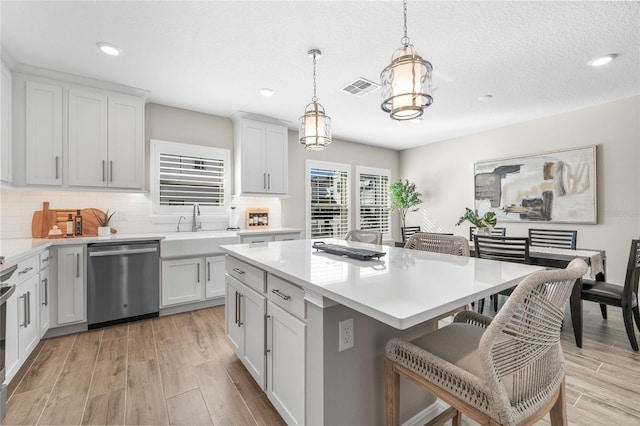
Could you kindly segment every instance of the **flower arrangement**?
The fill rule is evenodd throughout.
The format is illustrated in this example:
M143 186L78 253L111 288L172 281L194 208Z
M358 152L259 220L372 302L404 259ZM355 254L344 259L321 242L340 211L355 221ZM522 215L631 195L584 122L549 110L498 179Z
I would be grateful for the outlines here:
M496 214L490 211L485 213L483 216L479 216L478 211L465 208L465 213L461 216L455 226L461 225L464 221L468 221L472 224L478 228L483 228L492 227L496 225L497 221Z

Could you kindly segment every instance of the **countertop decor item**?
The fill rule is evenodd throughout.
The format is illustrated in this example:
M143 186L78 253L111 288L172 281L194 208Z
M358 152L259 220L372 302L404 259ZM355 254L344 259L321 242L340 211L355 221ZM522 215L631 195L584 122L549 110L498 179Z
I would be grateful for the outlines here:
M75 217L77 213L77 209L48 209L48 201L46 211L35 211L32 220L32 238L49 238L49 232L55 224L60 229L66 230L68 215L71 214ZM105 213L102 210L93 208L80 209L83 220L83 237L98 236L98 222L94 213L99 216L104 216ZM111 234L116 232L115 228L111 228Z
M317 102L316 89L316 64L317 60L321 55L320 49L312 49L308 51L308 55L313 58L313 93L312 102L306 106L304 115L299 118L299 137L300 143L304 145L306 149L317 151L324 150L326 146L331 143L331 118L325 114L324 107Z
M269 222L269 209L263 208L248 208L246 211L246 229L264 229L268 228Z
M398 211L400 214L402 228L406 227L406 214L410 211L415 211L419 210L416 206L422 203L421 193L417 191L415 184L406 180L399 180L390 185L391 204L390 209L393 211Z
M423 115L423 111L433 103L431 81L432 64L419 56L415 48L410 42L407 32L407 0L404 0L404 35L401 39L402 46L394 52L391 64L384 69L380 76L381 80L382 110L390 114L391 118L397 120L406 120L417 119Z
M489 235L490 233L490 228L496 225L497 221L496 214L490 211L485 213L482 217L479 215L477 210L472 210L468 208L465 208L465 213L461 216L455 226L461 225L464 221L468 221L472 224L478 228L478 234L485 233L487 232L483 230L489 229Z
M93 211L93 215L96 217L98 224L98 236L110 236L111 232L110 225L110 221L112 217L115 213L115 211L110 214L108 208L107 211L101 215L100 215Z

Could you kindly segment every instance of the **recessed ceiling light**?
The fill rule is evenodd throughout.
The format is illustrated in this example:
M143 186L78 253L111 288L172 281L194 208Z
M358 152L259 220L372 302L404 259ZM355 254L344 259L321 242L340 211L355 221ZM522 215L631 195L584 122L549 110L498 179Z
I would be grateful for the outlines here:
M488 94L481 96L477 99L480 101L486 101L491 100L493 96L491 94Z
M99 49L104 53L111 56L119 56L122 52L123 50L119 47L111 43L105 42L97 42L96 44Z
M587 63L590 65L595 67L604 65L610 62L618 56L618 54L609 54L604 56L593 59Z
M260 91L261 95L265 97L271 97L275 92L275 90L268 88L261 88Z

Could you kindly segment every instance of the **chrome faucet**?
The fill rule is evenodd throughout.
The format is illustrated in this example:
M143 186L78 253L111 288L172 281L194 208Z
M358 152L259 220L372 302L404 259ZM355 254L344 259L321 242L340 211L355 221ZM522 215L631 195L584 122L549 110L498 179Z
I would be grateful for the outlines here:
M197 230L201 228L201 225L197 225L196 222L196 211L198 216L200 216L200 211L199 204L194 202L193 206L192 225L192 232L196 232Z
M186 221L186 217L182 216L179 219L177 226L177 232L180 232L180 224L182 219L185 219Z

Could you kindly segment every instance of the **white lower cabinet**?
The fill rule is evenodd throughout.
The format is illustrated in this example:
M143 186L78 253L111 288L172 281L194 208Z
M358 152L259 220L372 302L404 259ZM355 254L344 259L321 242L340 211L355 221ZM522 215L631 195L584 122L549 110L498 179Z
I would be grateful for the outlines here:
M166 260L162 260L162 307L197 301L202 299L203 279L203 261L201 257L195 258Z
M69 246L57 248L57 298L56 302L57 308L57 325L63 325L78 322L86 321L85 304L85 269L84 250L85 246Z
M267 305L267 385L266 394L269 399L288 425L300 425L305 424L305 392L306 324L270 301Z
M224 275L224 255L200 257L181 259L162 259L162 280L161 303L162 307L191 303L224 296L225 292Z
M50 271L49 267L46 267L40 271L39 276L39 335L42 337L48 331L50 324L49 293L50 295Z
M22 284L20 290L18 312L19 310L19 330L18 337L20 354L26 358L33 350L39 341L38 328L38 276L35 275Z
M226 275L226 311L227 333L232 341L237 355L259 386L264 390L266 385L265 368L266 361L265 332L265 320L266 300L265 296L251 289L234 278Z

